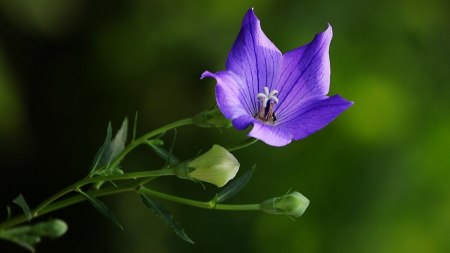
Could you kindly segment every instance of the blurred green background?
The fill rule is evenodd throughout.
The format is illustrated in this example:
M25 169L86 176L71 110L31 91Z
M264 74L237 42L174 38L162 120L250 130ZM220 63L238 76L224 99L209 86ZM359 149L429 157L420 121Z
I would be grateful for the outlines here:
M164 202L196 243L193 247L181 240L142 205L137 197L131 194L104 199L117 214L125 228L123 233L86 203L51 214L69 222L69 232L57 241L46 240L38 246L38 252L293 252L372 252L397 253L450 252L450 85L450 25L448 18L450 2L446 0L414 1L391 0L341 1L168 1L0 0L0 218L6 218L5 206L21 192L33 206L65 186L85 176L98 146L102 143L108 120L117 129L125 116L132 118L136 110L140 113L138 130L141 134L162 125L194 114L214 105L214 80L198 80L204 70L223 70L228 52L240 28L241 21L247 9L253 5L267 36L284 52L308 42L329 23L333 24L334 36L330 50L332 75L331 94L338 93L356 104L323 131L283 148L275 148L259 143L235 153L241 163L241 173L256 163L258 168L248 186L231 201L238 203L256 202L283 194L291 188L302 193L312 201L305 214L295 222L286 217L263 214L203 210ZM224 131L189 127L179 129L175 150L177 156L186 159L215 143L226 145L244 138L246 133L232 129ZM153 184L156 188L178 195L207 200L217 190L212 186L203 187L188 182L165 178ZM147 149L141 148L123 163L128 170L157 169L162 163ZM0 252L27 252L6 242L0 241Z

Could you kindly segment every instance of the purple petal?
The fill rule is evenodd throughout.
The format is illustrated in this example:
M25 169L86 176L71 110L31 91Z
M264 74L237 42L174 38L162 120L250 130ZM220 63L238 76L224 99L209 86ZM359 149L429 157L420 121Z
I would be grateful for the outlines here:
M270 88L273 86L278 78L278 71L281 59L281 53L278 49L266 36L261 29L259 20L255 15L252 8L246 14L243 20L242 26L238 36L229 54L226 65L227 70L231 71L238 75L243 82L239 84L244 86L243 92L245 92L245 96L249 99L252 107L251 116L255 115L259 109L259 105L256 96L266 86Z
M298 140L304 138L313 133L321 129L327 125L354 103L349 101L348 101L338 95L331 97L321 96L323 97L316 97L305 102L305 107L300 109L297 114L284 121L274 125L270 125L264 124L258 121L254 121L254 126L249 136L259 139L268 144L274 146L283 146L289 144L292 140Z
M216 100L219 108L222 112L226 118L232 120L234 126L239 129L245 129L253 121L253 117L251 117L251 105L243 90L244 88L241 84L240 78L233 73L229 71L221 71L216 73L212 73L206 70L201 77L202 79L206 77L211 77L215 78L217 82L216 89Z
M249 136L260 140L264 142L269 145L278 147L288 145L292 140L292 131L289 131L289 129L283 127L279 127L265 124L255 120L253 129L249 132Z
M327 94L329 90L330 78L329 48L332 36L332 28L329 26L324 32L317 34L311 42L301 47L291 51L282 56L282 60L280 77L276 87L279 92L278 98L281 101L278 108L279 115L282 115L285 111L293 108L302 106L302 99L314 96L323 96Z
M233 126L239 130L243 130L247 128L250 124L254 122L255 120L254 118L249 116L250 115L245 115L238 117L232 120L232 122Z
M329 48L332 36L332 29L330 25L324 32L317 34L311 42L282 56L280 51L276 47L266 36L261 29L260 22L251 8L245 15L240 32L229 54L226 65L226 70L215 73L205 72L202 77L212 77L217 80L216 93L216 99L219 107L225 117L231 120L236 128L242 130L253 124L253 128L248 135L273 146L283 146L288 144L293 140L301 139L323 128L354 103L339 96L328 97L330 73ZM265 123L255 118L261 105L257 98L257 94L263 91L264 87L269 87L266 93L278 91L277 97L271 99L277 102L274 107L274 125L269 121Z
M281 123L280 122L280 127L286 129L292 129L293 140L298 140L304 138L313 133L321 129L327 125L353 104L353 102L346 100L338 95L330 97L326 97L322 100L316 101L310 103L300 110L299 109L298 114L294 115L289 119L287 119Z

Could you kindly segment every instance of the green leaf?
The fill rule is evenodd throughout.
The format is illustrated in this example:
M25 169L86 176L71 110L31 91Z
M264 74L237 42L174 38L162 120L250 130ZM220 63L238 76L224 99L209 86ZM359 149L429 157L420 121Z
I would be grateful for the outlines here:
M146 195L142 193L140 193L141 198L144 204L157 216L168 226L182 239L189 243L194 244L194 243L191 238L190 239L184 230L179 224L179 223L175 221L171 213L160 204L159 203L152 200Z
M34 246L41 241L42 237L56 238L62 236L67 230L67 224L63 221L58 219L54 219L48 221L42 222L32 225L28 225L16 227L9 229L4 230L0 230L0 238L6 240L10 241L19 245L33 252L35 251Z
M218 203L223 202L227 200L235 195L241 190L242 190L249 181L251 178L253 174L255 169L255 164L251 169L247 171L244 175L238 178L233 180L230 182L224 187L222 189L217 195L216 198L216 202Z
M26 216L28 221L30 221L32 218L32 214L30 209L25 199L22 194L20 194L13 200L13 204L14 203L21 207Z
M107 130L107 134L103 145L100 147L95 156L93 164L91 168L91 174L96 171L96 170L101 168L105 165L104 163L105 157L104 159L105 154L105 150L108 149L109 146L111 141L112 135L112 129L111 122L109 122L108 125Z
M121 127L112 140L111 141L112 133L112 128L110 123L108 126L107 131L107 135L104 143L97 153L95 157L93 166L92 166L90 175L92 176L96 174L107 175L113 175L116 168L109 168L109 164L115 159L117 158L120 153L124 150L127 139L128 125L128 121L126 117L123 122Z
M115 214L111 211L109 209L103 202L92 196L80 190L77 191L84 197L103 215L108 218L116 225L122 230L123 230L123 226L120 223L118 219Z
M169 165L175 165L179 163L179 160L175 157L174 161L172 161L173 154L173 150L176 142L177 134L177 129L173 129L174 133L174 134L171 145L169 151L168 157L166 161L166 168Z
M40 242L42 238L38 236L33 234L30 234L31 226L20 226L22 227L17 227L12 229L4 230L0 230L0 238L14 243L32 252L36 252L35 251L34 245Z
M159 144L161 143L156 143L155 139L150 141L147 142L147 143L152 150L161 158L165 160L169 165L174 166L180 163L179 159L178 159L169 151L168 151Z
M134 119L133 130L132 141L134 141L136 137L137 129L138 113L138 111L136 111Z
M107 163L109 164L111 162L124 150L126 141L127 140L128 124L128 120L129 119L125 118L120 129L119 130L116 134L114 138L111 142L109 146L108 155L108 159Z

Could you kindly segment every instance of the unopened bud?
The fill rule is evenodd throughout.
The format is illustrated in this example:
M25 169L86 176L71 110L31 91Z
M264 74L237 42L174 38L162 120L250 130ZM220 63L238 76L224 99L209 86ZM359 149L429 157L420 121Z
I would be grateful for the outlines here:
M283 214L294 217L300 217L304 213L308 206L310 202L308 199L298 192L291 192L291 193L284 195L280 197L276 197L265 201L261 203L261 208L264 212L272 214Z
M63 221L59 219L55 219L39 223L32 226L32 230L33 234L43 237L57 238L65 234L68 228L67 224Z
M220 187L224 186L228 181L234 178L238 171L240 165L237 159L226 149L218 145L214 145L210 150L191 161L182 164L175 168L175 174L179 177L185 179L191 179L210 183Z

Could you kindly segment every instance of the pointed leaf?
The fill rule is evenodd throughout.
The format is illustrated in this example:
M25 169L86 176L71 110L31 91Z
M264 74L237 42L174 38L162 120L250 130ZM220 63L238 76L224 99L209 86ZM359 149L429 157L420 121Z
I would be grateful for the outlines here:
M189 243L194 244L194 243L191 238L190 239L184 230L174 219L171 213L160 204L159 203L152 200L146 195L142 193L140 193L141 198L144 204L157 216L168 226L182 239Z
M147 142L147 143L152 150L161 158L165 160L168 164L172 166L176 165L180 163L179 159L173 155L170 151L168 151L160 145L157 144L161 144L153 140L150 141Z
M116 134L113 140L111 141L109 149L109 157L108 163L109 163L113 160L124 150L126 141L127 140L128 124L128 120L129 119L125 118L120 129L119 130Z
M105 164L105 152L108 148L110 144L112 136L112 129L111 122L109 122L108 125L107 130L107 134L103 145L100 147L95 156L93 164L91 168L91 175L98 169L102 168Z
M13 200L13 204L14 203L21 207L26 216L28 221L30 221L32 218L32 214L30 209L25 199L22 194L20 194Z
M242 190L251 178L253 174L255 169L255 164L251 169L247 171L244 175L238 178L233 180L226 185L217 195L216 198L216 202L218 203L223 202L227 200L235 195L241 190Z
M78 192L90 202L99 212L109 219L122 230L123 230L123 226L120 223L118 219L115 214L111 211L109 209L103 202L92 196L80 190Z
M177 129L173 129L174 133L174 134L171 145L169 151L168 157L166 161L166 168L169 165L175 165L179 163L179 161L177 162L178 159L175 158L175 162L171 162L173 155L173 150L176 142L177 134Z
M134 141L136 137L137 129L138 113L138 111L136 111L134 119L133 130L132 141Z
M33 235L24 235L26 236L17 237L11 240L11 241L28 250L34 253L35 251L34 245L40 242L41 240L41 238L37 236Z
M127 138L128 126L128 122L127 118L125 118L120 129L116 134L115 137L111 140L112 133L112 129L111 124L108 125L107 136L103 145L97 153L94 164L91 170L90 177L97 174L104 175L113 175L114 169L116 168L108 168L108 166L124 149Z
M40 236L30 233L31 231L31 226L27 225L25 226L21 226L10 229L4 230L0 230L0 238L14 243L32 252L36 252L35 251L34 245L40 242L41 240Z

